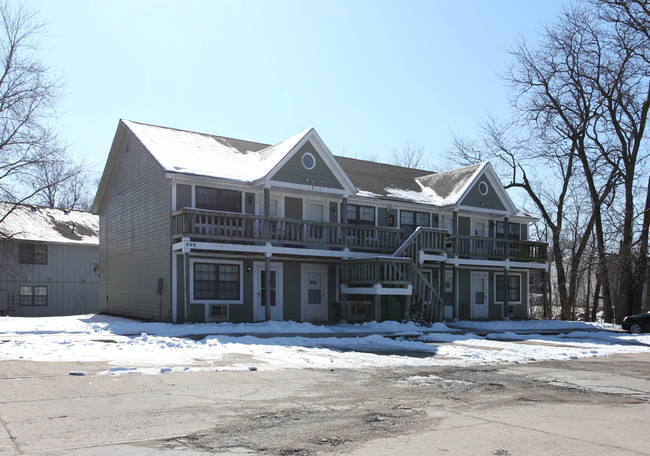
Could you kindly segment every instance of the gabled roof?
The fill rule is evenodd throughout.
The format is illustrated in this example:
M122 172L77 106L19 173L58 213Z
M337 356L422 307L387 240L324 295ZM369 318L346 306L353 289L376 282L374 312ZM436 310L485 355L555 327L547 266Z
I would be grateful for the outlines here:
M124 135L128 132L138 139L165 172L208 177L258 185L287 185L273 178L308 141L318 152L343 189L343 194L425 204L440 207L459 208L470 190L481 176L487 176L507 212L513 215L520 214L491 166L485 162L439 173L344 157L334 157L313 128L307 129L276 144L271 145L219 136L151 125L120 119L117 131L93 207L93 213L98 213ZM297 187L310 188L292 181Z
M18 205L0 225L1 238L8 238L25 241L35 241L51 243L97 245L99 244L99 228L98 217L88 212L76 211L66 211L61 209L28 205ZM15 206L11 203L0 202L0 219Z
M418 183L422 186L423 191L431 191L437 201L437 204L443 206L459 204L469 188L488 163L484 162L456 169L428 175L417 179Z
M335 158L343 170L350 178L358 190L363 194L370 194L388 197L387 187L393 186L412 191L419 191L421 187L416 182L417 178L431 174L431 171L427 171L356 159L346 157L336 156Z
M274 145L269 145L200 133L138 123L122 119L125 126L133 133L165 171L235 180L245 182L253 182L266 176L312 129L307 129Z

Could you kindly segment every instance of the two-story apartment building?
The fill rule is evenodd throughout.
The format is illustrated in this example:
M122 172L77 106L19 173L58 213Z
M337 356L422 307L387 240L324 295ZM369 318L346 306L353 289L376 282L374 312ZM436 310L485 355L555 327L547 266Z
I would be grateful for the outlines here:
M334 156L313 128L270 145L120 120L93 207L100 220L100 311L162 321L218 321L249 322L270 319L320 322L344 320L399 319L415 309L423 312L430 320L524 318L528 316L528 278L530 269L546 269L546 244L528 241L528 227L533 218L517 209L488 162L440 173Z
M99 255L98 217L90 213L29 205L0 202L0 290L0 316L37 317L98 313L99 279L98 275Z

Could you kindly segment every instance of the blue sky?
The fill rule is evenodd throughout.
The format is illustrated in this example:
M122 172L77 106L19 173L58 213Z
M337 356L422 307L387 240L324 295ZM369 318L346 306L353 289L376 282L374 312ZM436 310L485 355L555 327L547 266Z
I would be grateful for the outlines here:
M75 155L85 155L100 171L104 165L119 118L273 144L308 127L314 127L334 154L388 161L392 149L400 149L408 142L423 147L435 162L450 146L452 134L475 136L477 123L490 112L500 117L508 116L508 91L498 74L506 69L511 59L506 50L521 35L533 42L541 26L553 20L562 9L562 0L300 1L121 1L27 0L47 23L47 33L42 40L42 60L66 80L66 93L60 104L62 135Z

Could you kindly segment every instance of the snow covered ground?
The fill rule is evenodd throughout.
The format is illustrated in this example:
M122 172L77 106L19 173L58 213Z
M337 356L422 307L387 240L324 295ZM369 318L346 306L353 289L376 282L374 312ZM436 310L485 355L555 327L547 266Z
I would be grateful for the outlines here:
M29 318L0 317L0 360L67 361L106 361L112 366L104 374L187 372L211 370L248 370L369 368L399 366L466 365L497 363L518 363L547 360L563 360L623 353L650 352L650 335L633 335L614 331L619 326L603 324L544 320L438 323L429 328L395 322L319 326L307 323L275 322L252 324L199 324L177 325L162 323L149 323L102 315L84 315L68 317Z

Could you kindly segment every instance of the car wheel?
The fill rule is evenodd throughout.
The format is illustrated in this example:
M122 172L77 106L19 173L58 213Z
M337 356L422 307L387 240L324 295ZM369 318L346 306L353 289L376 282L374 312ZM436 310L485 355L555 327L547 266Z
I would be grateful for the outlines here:
M630 325L630 329L629 329L631 334L638 334L642 333L642 329L639 323L638 323L635 322Z

